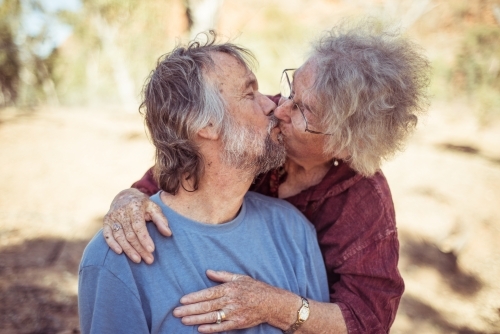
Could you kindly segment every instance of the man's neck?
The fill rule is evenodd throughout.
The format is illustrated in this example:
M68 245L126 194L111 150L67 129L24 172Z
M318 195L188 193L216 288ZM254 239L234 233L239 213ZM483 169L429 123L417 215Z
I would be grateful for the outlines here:
M175 211L188 218L202 223L211 224L220 224L228 222L234 219L237 215L243 202L243 198L249 188L254 177L252 173L217 164L205 164L205 172L201 179L197 190L191 192L192 186L186 181L175 196L164 192L161 193L161 198L163 202Z

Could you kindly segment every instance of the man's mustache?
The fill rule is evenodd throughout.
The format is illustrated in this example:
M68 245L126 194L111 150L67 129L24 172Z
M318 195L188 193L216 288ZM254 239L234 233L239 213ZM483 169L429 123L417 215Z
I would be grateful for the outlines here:
M270 135L272 129L276 127L279 123L279 119L273 114L274 115L269 116L270 120L267 131Z

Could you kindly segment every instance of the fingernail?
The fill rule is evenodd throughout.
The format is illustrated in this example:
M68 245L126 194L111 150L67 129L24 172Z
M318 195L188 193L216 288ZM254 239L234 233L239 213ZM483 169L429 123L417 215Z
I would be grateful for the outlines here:
M147 248L148 252L152 253L154 251L154 247L152 245L148 245Z
M135 255L131 257L133 258L132 259L135 263L139 263L140 261L140 257L139 257Z

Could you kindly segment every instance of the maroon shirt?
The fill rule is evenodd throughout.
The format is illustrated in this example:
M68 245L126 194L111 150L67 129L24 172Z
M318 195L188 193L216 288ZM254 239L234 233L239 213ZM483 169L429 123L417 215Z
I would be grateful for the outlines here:
M399 245L395 221L395 214L391 194L386 180L381 171L368 178L363 177L350 168L347 164L340 161L340 165L331 168L320 184L311 187L294 196L285 199L299 209L316 227L318 240L325 262L330 288L330 300L340 306L349 333L387 333L395 318L400 299L404 290L404 283L398 271ZM278 186L287 178L283 169L276 169L260 176L250 189L269 196L277 197ZM149 195L155 194L159 190L153 179L151 169L138 181L132 186Z

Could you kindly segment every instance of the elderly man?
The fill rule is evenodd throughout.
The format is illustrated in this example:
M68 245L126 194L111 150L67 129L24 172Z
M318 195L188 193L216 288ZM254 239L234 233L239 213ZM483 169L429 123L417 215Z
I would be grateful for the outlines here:
M366 21L356 25L344 24L326 32L315 42L305 63L298 70L286 70L282 73L281 94L274 97L279 106L274 113L280 121L280 128L287 151L287 160L283 165L259 176L251 189L263 194L284 199L299 209L315 226L327 272L330 289L330 304L311 301L312 317L297 331L301 333L352 333L388 333L395 318L404 285L398 270L399 245L394 208L389 187L379 166L403 146L417 124L418 117L427 107L426 90L429 74L429 64L416 45L396 33L381 30L377 22ZM259 322L278 323L287 314L272 312L276 307L285 309L297 296L242 275L224 272L210 272L209 278L224 284L184 296L174 315L182 318L185 324L201 324L199 332L210 333L239 328ZM146 263L154 262L151 253L154 246L147 234L143 216L151 216L163 235L171 235L164 219L146 195L158 190L149 170L142 179L116 197L105 220L104 233L108 244L116 253L123 251L139 263L142 256ZM219 308L230 309L233 321L214 325L210 313ZM118 228L112 229L109 222L116 222Z
M216 285L207 278L207 269L224 269L247 275L300 296L284 310L276 308L275 312L296 313L300 310L300 315L291 318L288 324L256 323L241 331L247 333L281 333L277 326L295 328L307 319L309 312L308 299L327 301L329 297L326 275L314 228L296 208L281 199L270 200L259 194L247 192L256 175L283 164L285 153L276 119L271 115L276 105L258 91L258 82L246 62L250 55L246 50L231 44L215 44L212 38L205 45L193 42L186 47L178 47L161 59L145 85L143 108L146 123L156 150L155 178L162 190L151 198L167 217L174 235L166 241L153 227L148 231L156 244L154 265L138 264L110 251L100 231L86 248L80 267L79 286L79 308L82 333L197 333L197 326L186 326L172 314L184 294ZM211 312L212 322L232 322L229 308Z

